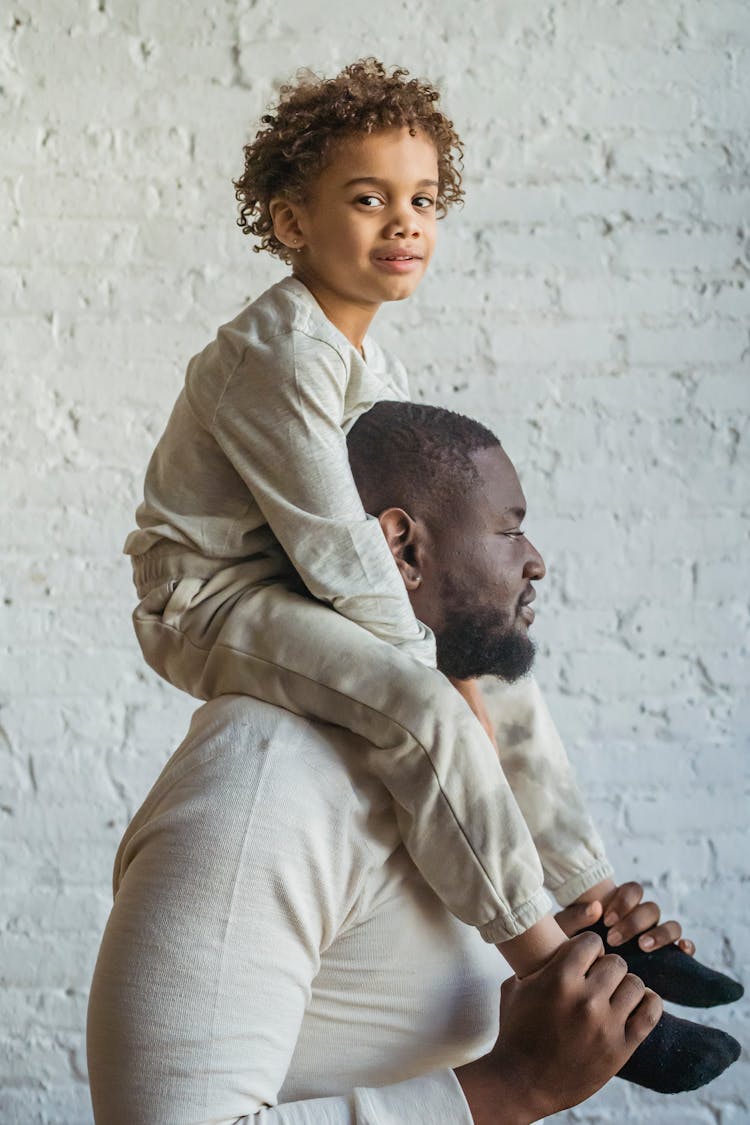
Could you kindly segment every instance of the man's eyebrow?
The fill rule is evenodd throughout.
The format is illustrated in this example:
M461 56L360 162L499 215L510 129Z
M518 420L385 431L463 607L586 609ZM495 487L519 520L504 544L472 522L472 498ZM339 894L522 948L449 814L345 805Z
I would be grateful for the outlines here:
M378 186L385 186L388 181L372 176L358 176L347 181L343 186L347 188L359 183L366 184L372 184ZM421 179L415 186L419 188L433 187L437 189L439 186L439 181L431 179Z
M503 514L513 516L519 524L523 521L526 515L526 508L522 507L509 507L504 510Z

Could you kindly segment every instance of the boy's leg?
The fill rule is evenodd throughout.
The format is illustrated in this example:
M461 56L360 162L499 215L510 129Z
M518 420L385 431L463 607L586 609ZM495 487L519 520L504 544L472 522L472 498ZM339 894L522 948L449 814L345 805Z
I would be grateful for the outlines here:
M533 837L544 870L546 884L562 905L568 905L592 887L613 874L601 840L586 809L562 743L536 681L529 678L512 685L494 684L485 695L495 730L501 764ZM600 922L589 927L603 940L606 952L617 953L625 959L630 970L666 1000L692 1007L708 1007L737 1001L743 994L743 986L727 975L707 967L672 944L648 953L640 948L637 937L614 947L606 943L609 927Z
M146 598L135 614L136 631L148 663L169 681L203 699L233 693L252 695L306 716L340 725L365 739L370 768L392 794L405 844L425 878L455 916L478 928L486 941L502 942L524 933L550 911L542 885L542 870L528 830L491 745L478 720L445 677L370 634L338 613L292 588L293 580L252 586L253 563L228 568L206 582L183 578L159 613L158 600L170 596L165 587Z
M485 700L494 728L502 767L531 833L544 870L545 884L563 906L569 905L587 890L613 874L603 843L587 810L561 739L536 681L530 676L511 684L491 682L486 685Z

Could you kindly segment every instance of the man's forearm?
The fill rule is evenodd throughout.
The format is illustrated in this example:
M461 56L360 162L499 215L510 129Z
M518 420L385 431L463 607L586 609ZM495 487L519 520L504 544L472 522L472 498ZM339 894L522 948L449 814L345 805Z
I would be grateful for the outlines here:
M528 1125L542 1119L549 1110L536 1110L537 1092L526 1089L523 1075L507 1073L514 1068L504 1067L501 1062L489 1055L455 1070L456 1075L472 1114L474 1125Z

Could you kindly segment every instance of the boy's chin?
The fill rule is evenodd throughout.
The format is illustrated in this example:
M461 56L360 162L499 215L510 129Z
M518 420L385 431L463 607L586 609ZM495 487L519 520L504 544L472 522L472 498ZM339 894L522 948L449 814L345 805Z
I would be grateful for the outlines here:
M411 296L417 289L422 279L422 275L417 278L411 277L407 279L399 279L399 283L387 286L387 294L385 301L396 302L404 300Z

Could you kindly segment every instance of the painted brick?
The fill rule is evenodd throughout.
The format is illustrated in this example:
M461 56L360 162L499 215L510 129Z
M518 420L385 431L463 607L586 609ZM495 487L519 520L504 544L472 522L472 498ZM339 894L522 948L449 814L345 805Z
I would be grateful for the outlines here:
M438 80L466 146L467 205L442 224L432 274L412 301L382 311L378 335L406 360L416 396L476 415L496 429L520 470L529 504L529 530L550 567L538 600L538 672L620 877L649 880L668 915L679 917L707 960L750 978L746 885L747 731L747 473L750 163L747 140L750 24L743 1L608 4L605 0L447 4L381 5L228 0L204 7L146 0L106 3L23 1L2 29L4 163L0 180L0 346L5 396L0 422L2 548L0 552L0 861L3 872L0 1120L9 1125L91 1125L82 1042L87 988L108 906L112 862L121 831L184 733L194 705L144 667L129 621L134 599L128 561L119 554L141 491L144 466L181 383L187 359L248 301L283 274L279 264L255 254L236 228L231 180L241 170L241 147L283 82L301 65L328 72L368 52ZM667 1100L616 1082L558 1120L565 1125L750 1123L746 1062L698 1094ZM720 1021L750 1045L748 1005L737 1005Z

